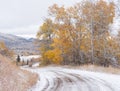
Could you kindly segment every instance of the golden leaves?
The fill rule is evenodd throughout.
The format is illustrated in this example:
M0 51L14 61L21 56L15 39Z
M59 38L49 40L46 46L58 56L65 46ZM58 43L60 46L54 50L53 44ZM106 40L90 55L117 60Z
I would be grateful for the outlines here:
M53 49L55 50L48 50L44 55L48 61L49 60L51 63L60 64L62 60L61 53L62 53L61 50L57 49Z
M47 42L43 44L42 48L41 48L43 60L44 61L46 60L52 63L60 64L63 60L71 61L78 60L82 57L82 55L86 54L91 51L91 41L93 36L93 42L94 51L103 50L105 46L104 39L105 38L109 37L108 32L108 30L109 24L113 22L114 12L115 14L114 5L113 3L109 3L109 4L103 0L98 0L98 1L93 3L88 0L70 7L66 8L63 6L60 7L56 4L52 5L54 6L49 7L49 13L51 18L48 19L44 21L43 25L39 28L42 29L38 32L38 36L41 37L42 35L43 40L47 39ZM91 31L93 31L93 35L92 35ZM91 27L92 25L92 29Z

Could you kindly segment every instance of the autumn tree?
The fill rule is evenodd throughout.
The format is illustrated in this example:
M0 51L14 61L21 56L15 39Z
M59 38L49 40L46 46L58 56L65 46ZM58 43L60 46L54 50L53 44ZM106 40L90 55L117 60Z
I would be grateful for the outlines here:
M10 58L12 58L14 54L14 52L6 47L5 43L1 41L0 42L0 53L1 55L6 56Z
M40 27L40 31L38 31L37 36L37 38L42 39L42 45L41 43L40 47L41 45L40 50L42 58L42 60L43 64L47 64L50 63L49 59L45 56L49 54L45 54L49 52L48 51L52 49L51 45L53 40L54 30L54 28L53 23L51 19L46 19L42 26Z
M113 48L114 52L113 52L115 56L116 58L117 56L117 59L119 62L120 65L120 31L119 31L117 36L114 37L115 42L114 42L113 46L114 50Z
M109 24L113 22L114 12L115 14L114 7L114 3L112 2L108 3L102 0L99 0L94 2L90 1L83 1L73 6L66 8L63 6L59 7L58 5L54 4L53 6L49 7L49 17L50 19L45 20L45 21L41 27L39 32L37 34L39 39L40 37L42 40L46 40L46 42L43 42L43 43L40 48L42 57L44 62L47 60L48 62L52 63L71 64L82 64L90 62L95 63L96 63L97 59L101 60L102 56L104 61L104 58L105 60L108 51L107 46L109 42L108 39L110 35L108 29L109 31Z
M97 1L95 4L95 2L87 1L84 6L83 11L83 15L84 15L86 19L86 23L88 27L87 26L89 33L90 31L91 37L90 36L91 42L91 61L94 63L96 61L95 56L99 57L96 54L100 53L99 55L100 55L105 58L103 60L105 59L106 55L106 51L107 39L109 36L109 25L113 22L113 18L115 13L114 7L114 3L112 2L109 3L109 4L106 2L102 0ZM102 52L104 53L101 54L101 52Z

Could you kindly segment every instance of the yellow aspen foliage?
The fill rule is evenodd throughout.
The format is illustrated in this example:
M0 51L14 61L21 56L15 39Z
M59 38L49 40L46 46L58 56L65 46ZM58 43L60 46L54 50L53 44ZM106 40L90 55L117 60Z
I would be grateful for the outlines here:
M14 54L14 52L13 51L8 49L5 44L5 43L1 41L0 44L0 54L1 54L10 58L12 58Z
M112 40L108 40L109 35L110 37L109 29L109 25L113 22L113 18L115 15L115 7L113 2L108 3L104 0L98 0L94 2L87 0L80 2L75 5L67 8L63 6L60 7L56 4L52 5L54 6L49 7L49 18L45 20L37 34L38 38L42 40L44 42L42 42L40 50L42 59L45 62L59 64L61 63L66 64L73 63L78 64L85 63L89 60L91 60L95 57L100 60L101 60L101 55L104 59L107 57L104 57L110 53L109 56L113 55L109 50L107 47L112 48L117 48L117 46L111 47L109 46L112 45ZM96 54L98 54L99 52L100 56Z
M0 50L2 50L6 49L6 47L4 43L5 42L0 42Z
M50 61L50 63L60 64L62 61L61 52L62 54L61 50L57 49L53 49L55 50L51 50L47 51L44 55L46 58L46 59Z

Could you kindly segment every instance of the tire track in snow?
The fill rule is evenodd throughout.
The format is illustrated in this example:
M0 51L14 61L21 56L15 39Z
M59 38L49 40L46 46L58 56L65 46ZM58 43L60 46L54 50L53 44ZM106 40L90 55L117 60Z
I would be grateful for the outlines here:
M27 70L37 73L39 75L40 81L38 81L36 85L29 90L30 91L120 91L120 76L118 75L105 74L101 73L93 72L84 71L69 69L57 67L48 67L44 68L32 69L27 68Z

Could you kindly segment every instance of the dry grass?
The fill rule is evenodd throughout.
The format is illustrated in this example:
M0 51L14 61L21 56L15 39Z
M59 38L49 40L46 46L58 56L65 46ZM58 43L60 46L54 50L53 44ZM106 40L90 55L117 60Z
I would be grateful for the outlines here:
M64 67L71 68L78 69L90 71L95 72L101 72L113 74L120 74L120 69L109 66L110 67L105 67L94 65L90 65L89 63L89 65L75 66L70 67L72 66L66 66Z
M120 69L112 67L113 66L105 67L93 65L85 65L79 68L88 70L92 71L95 71L109 73L116 74L120 74Z
M9 61L12 61L0 55L0 91L27 91L27 89L34 85L36 83L37 79L37 75L30 73L26 71L21 70L16 66Z

